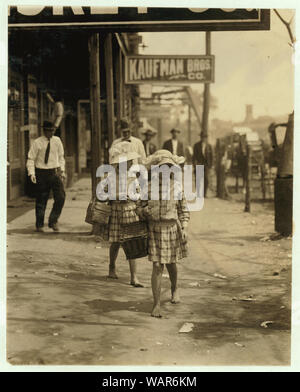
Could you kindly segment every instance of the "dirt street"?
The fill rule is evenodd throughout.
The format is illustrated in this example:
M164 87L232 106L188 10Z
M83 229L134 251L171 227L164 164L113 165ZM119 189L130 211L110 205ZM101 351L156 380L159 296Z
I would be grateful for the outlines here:
M66 192L68 197L60 221L61 233L55 233L47 228L45 233L34 233L34 210L29 211L8 223L7 294L7 359L10 364L83 365L288 365L290 360L291 239L268 241L266 237L274 232L272 204L254 203L250 214L243 213L243 203L212 198L206 199L203 211L192 212L189 230L190 257L179 265L181 304L170 304L170 283L165 270L163 279L162 302L162 319L151 318L152 297L150 281L152 266L147 259L139 259L138 264L140 280L145 284L145 288L134 288L129 285L129 269L122 250L117 261L119 280L107 280L108 260L108 247L89 234L91 226L83 222L90 195L90 184L88 179L82 179ZM178 333L184 323L193 323L192 330L186 333ZM273 322L262 326L263 321Z

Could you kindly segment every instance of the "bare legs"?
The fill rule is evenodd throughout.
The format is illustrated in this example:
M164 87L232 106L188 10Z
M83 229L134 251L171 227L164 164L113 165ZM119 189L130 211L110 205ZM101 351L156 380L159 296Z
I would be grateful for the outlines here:
M115 242L111 244L109 252L109 271L108 278L114 279L118 279L118 277L116 273L116 261L120 247L120 243L116 242ZM137 275L136 259L131 259L127 261L129 262L129 264L131 279L129 283L135 287L143 287L139 282Z
M154 317L161 317L160 310L160 303L161 285L161 281L164 268L164 264L154 263L153 264L152 277L151 281L152 285L153 298L154 302L152 311L151 316ZM177 266L175 262L171 264L166 264L171 284L171 303L175 304L180 302L178 291L177 282Z
M130 259L128 260L129 264L130 271L131 277L130 284L135 287L144 287L141 283L140 285L137 275L137 271L136 260L134 259Z
M153 263L152 278L151 277L152 289L154 303L151 315L153 317L161 317L160 310L160 303L161 283L162 275L164 267L164 265L162 264L157 263Z
M120 243L114 242L113 242L110 247L109 254L109 271L108 278L114 279L118 279L118 277L116 273L116 261L118 254L120 246Z
M179 303L180 301L177 284L177 267L176 263L171 263L173 264L166 264L169 275L169 276L171 283L171 302L174 304Z

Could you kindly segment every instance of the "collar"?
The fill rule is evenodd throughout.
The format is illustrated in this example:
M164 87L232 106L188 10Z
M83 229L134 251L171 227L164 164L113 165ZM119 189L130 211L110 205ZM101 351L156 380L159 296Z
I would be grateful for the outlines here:
M121 142L122 141L132 142L132 138L131 140L132 136L131 135L129 139L127 139L121 138Z

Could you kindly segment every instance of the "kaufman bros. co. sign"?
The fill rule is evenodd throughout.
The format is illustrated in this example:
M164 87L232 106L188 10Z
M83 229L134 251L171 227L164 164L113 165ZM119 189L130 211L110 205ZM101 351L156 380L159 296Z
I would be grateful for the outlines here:
M203 55L195 56L175 56L170 55L158 56L144 55L146 56L133 55L135 56L127 56L125 66L125 82L131 84L141 84L145 83L150 84L175 84L204 83L209 83L214 81L214 56L207 56Z
M249 9L227 8L218 9L214 8L172 8L130 7L64 6L23 6L9 6L8 24L9 28L73 28L77 26L87 29L109 29L115 31L201 31L209 30L211 31L232 30L268 30L270 27L270 10L264 10L252 8Z

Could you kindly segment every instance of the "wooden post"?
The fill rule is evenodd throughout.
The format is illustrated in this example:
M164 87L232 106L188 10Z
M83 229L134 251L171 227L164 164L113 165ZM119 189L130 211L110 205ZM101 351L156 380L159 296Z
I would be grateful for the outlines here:
M124 83L125 77L125 66L123 66L122 69L122 77L123 83L122 87L123 101L122 108L123 112L123 116L127 116L128 115L127 110L127 90L125 82ZM125 59L122 55L122 60L124 65Z
M209 116L210 98L210 83L205 83L204 88L203 103L202 124L202 133L206 135L207 137L208 133L208 120ZM204 34L206 34L206 55L211 55L211 33L212 32L208 31Z
M222 199L226 199L228 195L227 193L226 180L226 173L225 162L224 157L226 153L226 147L225 143L223 139L218 138L216 141L216 185L217 197Z
M202 121L198 105L194 97L193 91L192 90L190 86L189 86L185 88L186 93L189 99L189 103L193 109L199 125L199 127L200 129L202 125Z
M259 167L261 172L261 178L262 196L264 202L266 199L266 186L265 165L264 154L263 147L262 145L262 150L260 156L260 163Z
M117 122L118 126L120 124L120 120L123 116L124 108L124 103L123 74L123 69L122 71L123 64L122 51L123 50L119 49L117 58L116 77L117 84L116 85L116 96L117 116ZM120 137L120 132L118 127L117 132L117 137Z
M216 140L216 147L215 151L216 163L215 169L216 173L216 189L217 197L220 198L220 160L220 140L218 137Z
M107 117L108 139L108 146L110 147L115 137L115 125L114 102L114 95L113 72L113 67L112 44L112 33L108 33L105 39L104 49L105 63L106 85L106 95Z
M158 135L157 133L158 145L158 149L161 149L162 147L162 120L161 118L157 118L157 127Z
M91 124L91 168L92 190L92 197L95 197L96 193L96 172L97 168L101 162L101 124L100 101L100 70L99 47L99 34L97 33L92 35L89 39L89 56L90 78L90 90Z
M188 144L190 145L192 144L191 129L191 106L188 102Z
M248 144L247 146L247 163L246 182L246 186L245 205L245 212L250 212L251 210L251 167L252 153L251 148Z

